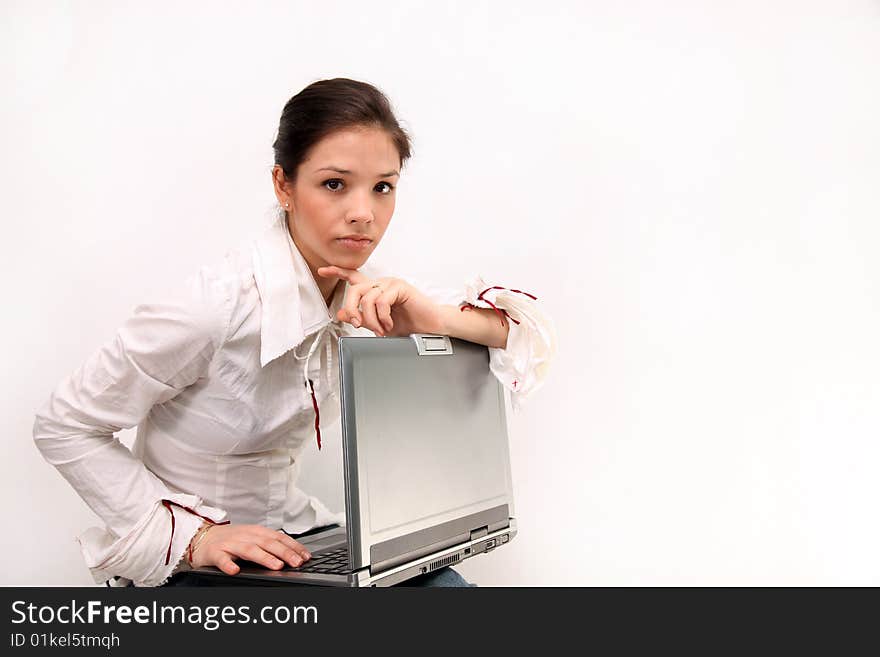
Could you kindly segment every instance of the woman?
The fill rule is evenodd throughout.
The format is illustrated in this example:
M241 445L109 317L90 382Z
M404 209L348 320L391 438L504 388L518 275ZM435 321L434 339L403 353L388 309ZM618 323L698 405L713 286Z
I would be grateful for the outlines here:
M345 519L296 487L297 458L308 438L320 441L320 418L339 416L334 352L339 335L399 336L417 332L446 334L490 346L490 367L517 399L539 386L556 346L552 327L530 295L473 281L460 291L434 289L388 275L367 260L382 238L393 214L400 170L410 155L409 139L396 120L385 96L370 84L340 78L314 82L288 101L280 119L272 178L281 211L275 224L246 247L232 250L217 265L203 267L164 303L139 305L115 336L58 387L37 414L33 438L47 461L56 467L107 526L91 528L77 538L95 581L129 581L138 586L157 586L193 566L212 565L233 576L241 570L235 560L247 560L271 568L300 565L311 556L294 537ZM131 452L113 437L115 431L138 424L137 436ZM424 583L468 585L455 571L446 570Z

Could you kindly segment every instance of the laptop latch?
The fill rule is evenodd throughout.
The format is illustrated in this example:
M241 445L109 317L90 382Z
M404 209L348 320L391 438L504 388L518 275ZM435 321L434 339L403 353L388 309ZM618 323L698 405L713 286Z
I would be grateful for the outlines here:
M470 535L470 540L472 541L480 539L488 534L488 525L475 529L471 530Z
M454 353L450 337L445 335L429 334L421 334L418 333L410 335L415 342L417 349L419 355L451 355Z

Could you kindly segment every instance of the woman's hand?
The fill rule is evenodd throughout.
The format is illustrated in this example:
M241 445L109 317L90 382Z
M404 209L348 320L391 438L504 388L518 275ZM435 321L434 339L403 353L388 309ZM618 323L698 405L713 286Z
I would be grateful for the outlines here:
M197 545L192 555L192 567L215 566L228 575L236 575L241 569L234 561L235 558L245 559L275 570L281 569L285 562L296 568L312 557L304 546L283 532L274 530L258 525L229 524L212 526Z
M317 273L325 278L340 278L346 280L349 284L344 305L337 313L337 318L359 328L363 326L381 336L405 336L414 333L444 334L443 314L440 306L402 279L390 277L371 279L358 271L332 266L318 268Z

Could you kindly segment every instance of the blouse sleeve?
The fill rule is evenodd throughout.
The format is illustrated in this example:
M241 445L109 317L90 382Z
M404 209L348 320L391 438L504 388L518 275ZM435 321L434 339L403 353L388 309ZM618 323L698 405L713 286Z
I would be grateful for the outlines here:
M179 564L189 541L204 520L224 521L225 511L207 506L197 496L172 491L114 436L115 432L135 426L143 420L154 405L166 402L206 373L213 356L225 338L232 302L222 283L204 268L191 278L166 302L138 306L114 336L58 385L37 413L33 429L34 442L44 457L69 482L84 501L106 523L104 528L92 527L77 538L89 569L98 584L115 576L131 579L137 586L156 586L165 582Z
M522 401L541 387L545 382L550 365L556 355L557 343L555 326L536 296L528 292L485 282L481 276L476 275L464 285L464 301L459 304L460 308L472 307L491 308L500 315L504 314L509 321L509 333L505 348L489 348L491 371L511 393L511 406L514 411L519 410Z
M555 326L535 295L523 290L508 288L497 282L487 282L478 274L459 286L445 286L420 280L406 275L390 273L387 266L371 263L360 270L372 278L391 276L402 278L438 304L458 306L463 313L470 307L493 309L500 316L506 316L510 328L505 348L489 347L490 369L498 379L510 392L511 408L515 411L520 410L523 400L541 387L546 379L550 365L556 355L557 341Z

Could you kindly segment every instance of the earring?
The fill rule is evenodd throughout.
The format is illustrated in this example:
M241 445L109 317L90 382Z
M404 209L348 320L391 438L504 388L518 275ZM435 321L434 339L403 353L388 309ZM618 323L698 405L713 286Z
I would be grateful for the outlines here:
M286 202L285 205L286 208L289 208L289 203Z

